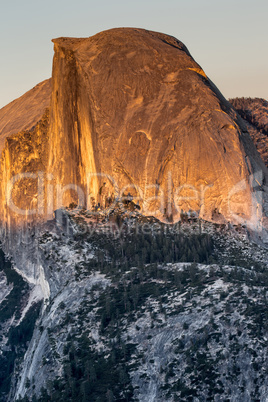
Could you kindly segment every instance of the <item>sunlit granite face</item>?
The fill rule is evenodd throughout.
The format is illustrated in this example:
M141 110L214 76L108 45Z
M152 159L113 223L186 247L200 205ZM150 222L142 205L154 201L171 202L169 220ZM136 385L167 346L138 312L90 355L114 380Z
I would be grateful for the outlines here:
M266 170L253 145L242 121L195 61L182 43L170 36L140 29L121 28L105 31L86 39L62 38L54 40L55 53L53 67L50 110L40 133L28 140L35 145L21 150L7 141L2 156L2 200L6 199L6 191L13 174L23 172L33 172L36 176L26 179L34 181L31 186L17 185L16 202L34 216L33 210L42 217L49 217L57 207L79 201L87 209L99 204L103 207L125 194L130 194L140 206L142 213L164 219L179 219L181 211L193 211L201 217L221 222L227 220L238 222L261 220L261 211ZM16 162L22 151L21 163ZM2 201L2 209L7 208Z

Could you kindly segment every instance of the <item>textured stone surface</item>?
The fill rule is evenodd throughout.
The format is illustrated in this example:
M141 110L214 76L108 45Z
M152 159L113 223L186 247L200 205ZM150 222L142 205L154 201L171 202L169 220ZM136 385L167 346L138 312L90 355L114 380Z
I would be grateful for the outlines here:
M48 159L48 137L49 111L46 109L42 118L31 131L27 130L11 135L6 138L5 146L2 152L0 176L0 193L1 197L0 210L0 214L4 222L15 223L26 220L27 216L33 216L36 221L36 214L30 215L29 211L39 210L39 215L44 215L45 197L46 189L43 185ZM6 208L6 202L7 198L13 206L12 208ZM38 185L40 194L39 201L37 196L38 192ZM13 177L15 182L12 184ZM12 191L9 191L12 185Z
M14 147L7 140L2 159L2 209L5 209L5 192L12 173L46 170L44 195L45 217L60 204L55 200L63 198L63 204L67 205L77 200L76 191L65 191L63 197L56 198L56 186L79 186L84 197L80 196L80 200L87 208L99 202L104 207L108 200L116 198L120 192L126 194L131 193L139 202L144 214L154 215L161 219L179 219L181 211L193 210L203 218L219 221L229 220L234 222L255 221L257 216L262 217L261 205L266 193L265 180L267 172L250 138L243 121L208 78L202 69L193 59L184 45L176 39L167 35L139 29L121 28L102 32L92 37L83 39L61 38L54 40L55 50L52 79L52 92L50 108L50 121L42 135L48 139L48 146L35 141L35 146L27 151ZM23 185L21 196L17 192L16 196L23 208L31 209L38 204L37 195L23 199L27 185ZM50 81L41 84L39 93L43 92L34 120L48 103ZM33 109L27 114L24 101L19 109L24 109L26 115L11 111L11 118L21 122L16 127L23 128L24 121L33 119ZM8 135L11 131L3 131L2 138ZM50 189L54 196L47 199ZM32 142L35 136L27 134ZM29 165L29 158L36 162ZM17 157L22 151L21 155L19 164ZM15 162L11 169L8 164ZM258 177L252 179L253 173ZM46 203L50 205L47 212Z
M41 118L46 108L49 107L51 92L51 78L38 84L32 89L19 98L15 100L1 109L0 110L0 154L1 154L4 144L6 138L11 135L23 130L31 130Z
M248 131L258 151L262 158L265 163L266 167L268 167L268 101L260 98L235 98L229 100L233 106L244 120Z
M159 205L147 203L146 210L160 216L166 212L176 215L176 211L193 209L209 220L214 209L231 220L228 198L234 186L245 179L244 189L232 197L232 211L244 218L248 218L253 203L249 177L254 171L263 171L264 167L243 125L229 104L206 76L203 70L193 59L183 44L175 39L166 35L138 29L114 29L83 39L61 38L54 40L55 50L53 69L51 116L50 134L51 138L50 163L49 168L63 185L74 182L85 187L89 184L91 194L100 202L99 191L105 181L107 193L112 195L114 188L103 178L92 179L89 183L88 176L91 172L110 174L120 188L128 185L133 187L131 193L141 192L144 200L156 195L155 185L160 186L164 193L165 205L159 212ZM181 199L174 203L175 193L180 186L185 186L180 196L187 196L193 199Z

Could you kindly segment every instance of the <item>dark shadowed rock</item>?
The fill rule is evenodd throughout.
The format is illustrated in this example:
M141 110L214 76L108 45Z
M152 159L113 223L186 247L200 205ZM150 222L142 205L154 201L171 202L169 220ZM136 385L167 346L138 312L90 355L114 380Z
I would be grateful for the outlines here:
M267 167L268 167L268 101L260 98L235 98L230 100L230 102L244 120L248 131L256 147Z

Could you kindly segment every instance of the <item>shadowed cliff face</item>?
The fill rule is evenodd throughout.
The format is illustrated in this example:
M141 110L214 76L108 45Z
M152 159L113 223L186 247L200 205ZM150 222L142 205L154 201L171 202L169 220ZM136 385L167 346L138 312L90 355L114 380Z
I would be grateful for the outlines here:
M53 65L51 102L49 123L47 117L43 135L49 137L43 143L35 142L34 149L28 150L28 154L34 154L35 165L31 167L35 174L41 171L43 176L35 176L35 191L32 185L32 194L42 187L39 180L44 180L44 189L40 202L38 193L28 203L29 211L35 205L43 217L50 217L54 208L78 201L86 207L91 207L98 203L104 206L120 196L130 193L140 205L144 214L154 215L161 219L172 217L178 219L182 211L194 211L202 217L219 221L229 220L234 222L253 221L262 215L261 206L263 199L266 170L251 141L243 122L193 59L184 45L173 37L159 33L138 29L121 28L105 31L86 39L60 38L54 40L55 53ZM2 201L11 175L8 166L14 159L12 174L29 171L29 162L26 169L22 157L20 165L13 153L20 154L20 150L7 141L2 156ZM21 189L21 195L15 192L19 205L25 206L26 198L22 201L23 196L30 188L25 184ZM37 137L33 133L30 142Z
M268 166L268 101L260 98L235 98L229 100L232 105L237 111L244 120L248 131L254 143L267 168Z

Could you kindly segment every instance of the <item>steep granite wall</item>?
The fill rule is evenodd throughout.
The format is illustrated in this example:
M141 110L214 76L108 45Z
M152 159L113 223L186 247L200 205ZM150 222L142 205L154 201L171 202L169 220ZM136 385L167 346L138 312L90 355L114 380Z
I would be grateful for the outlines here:
M61 38L54 40L55 50L52 79L40 84L21 98L21 105L16 101L0 111L2 115L0 139L3 147L1 163L1 220L10 227L21 221L51 218L56 208L78 202L86 208L92 208L98 203L105 208L120 196L130 194L140 206L142 213L164 219L179 219L181 212L193 211L201 217L222 222L226 220L237 223L250 222L254 227L263 217L262 205L267 193L265 185L267 171L257 152L241 119L191 56L185 46L176 39L167 35L140 29L121 28L102 32L92 37L83 39ZM27 212L15 216L7 204L11 193L15 206ZM9 180L21 173L25 174L21 181L15 179L15 185ZM37 125L45 109L49 105L49 110ZM11 116L6 115L9 109Z
M37 217L43 219L45 213L46 191L45 183L48 155L48 139L49 111L47 108L42 118L31 131L27 130L11 135L6 139L4 148L2 152L0 176L0 215L2 219L3 227L9 230L28 221L37 221Z
M85 39L61 38L54 40L55 54L53 67L50 139L49 171L54 175L55 183L80 185L83 192L91 197L90 201L106 203L101 194L105 186L106 197L116 196L117 191L125 187L125 192L141 198L140 202L145 213L151 213L161 218L169 214L178 217L181 211L193 210L210 220L214 211L219 219L226 218L232 220L237 218L250 219L260 200L256 201L249 175L265 171L264 165L257 154L241 120L194 60L183 44L170 36L140 29L122 29L110 30ZM68 204L74 198L66 193L64 203Z

